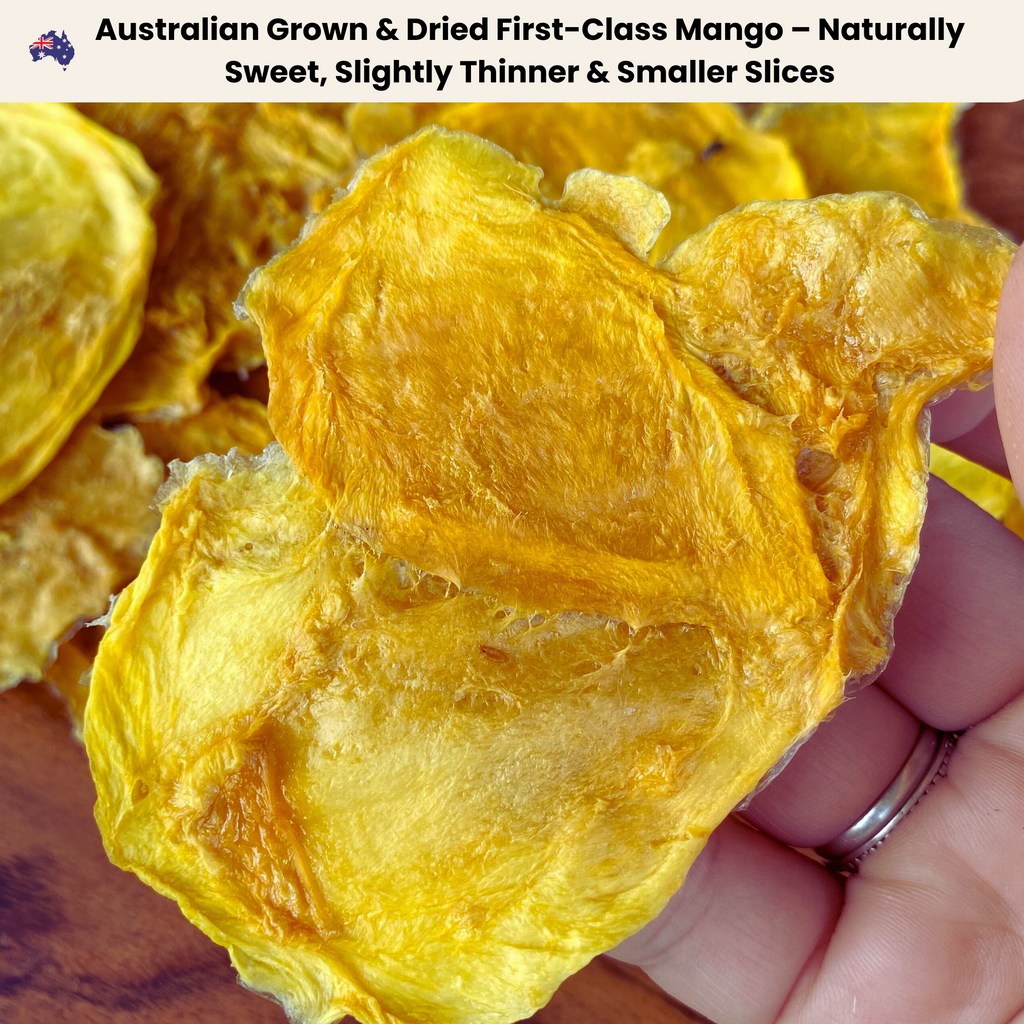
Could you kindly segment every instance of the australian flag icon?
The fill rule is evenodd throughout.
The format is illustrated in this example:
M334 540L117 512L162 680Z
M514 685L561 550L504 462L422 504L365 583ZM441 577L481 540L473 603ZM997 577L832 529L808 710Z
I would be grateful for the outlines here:
M66 32L59 34L54 29L49 32L42 34L37 40L30 44L30 53L34 62L39 60L46 56L50 56L65 70L75 55L75 51L67 37Z

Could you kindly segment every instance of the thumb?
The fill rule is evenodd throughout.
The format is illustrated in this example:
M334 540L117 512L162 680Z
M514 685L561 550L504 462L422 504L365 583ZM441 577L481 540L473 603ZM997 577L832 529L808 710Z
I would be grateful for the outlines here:
M994 390L998 422L1007 460L1018 495L1024 496L1024 246L1018 252L1003 287L996 322L994 368Z

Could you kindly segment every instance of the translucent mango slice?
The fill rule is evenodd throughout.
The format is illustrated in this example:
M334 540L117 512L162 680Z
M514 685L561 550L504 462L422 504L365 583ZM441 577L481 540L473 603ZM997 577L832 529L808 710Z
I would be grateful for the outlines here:
M0 504L16 493L46 466L131 352L139 334L148 271L153 254L154 230L147 208L156 191L156 181L136 150L63 105L53 104L0 104L0 366Z
M84 735L98 786L97 818L112 860L178 901L189 918L228 950L246 985L276 996L297 1021L330 1022L349 1012L365 1023L520 1020L546 1001L562 979L649 919L674 890L710 830L804 725L804 710L758 686L736 686L731 654L705 629L678 624L633 629L620 620L472 594L396 559L377 556L337 520L276 446L257 461L204 459L176 469L159 533L141 575L118 600L93 671Z
M144 331L134 354L100 399L103 417L176 419L199 412L207 398L203 383L218 363L244 368L259 365L263 359L256 331L234 318L230 305L250 272L292 241L299 232L319 190L332 188L350 174L355 152L340 124L291 105L211 104L81 104L80 110L138 146L162 179L162 189L154 212L160 241L146 305Z
M957 105L949 103L835 104L773 104L761 109L754 123L787 141L800 162L813 195L871 190L895 191L913 198L929 216L977 224L985 222L966 206L953 135Z
M653 255L659 257L683 239L736 205L755 200L803 198L809 195L800 167L784 142L752 128L735 108L727 104L520 104L479 103L440 108L393 105L354 105L346 114L357 146L365 153L375 152L382 144L397 142L417 127L430 124L471 132L497 143L522 162L543 168L542 194L557 199L570 173L586 167L636 177L666 195L672 218L655 245Z
M98 792L97 817L110 857L177 901L188 917L229 950L244 982L279 999L296 1020L326 1024L349 1012L367 1024L500 1024L529 1016L571 972L651 919L671 896L710 832L782 755L840 702L847 678L877 673L889 652L890 620L914 563L928 476L918 418L924 403L990 365L995 303L1014 248L995 232L926 219L910 202L888 194L749 206L719 219L653 268L644 259L664 213L664 198L634 182L592 172L571 176L559 202L540 195L537 173L480 138L429 129L367 163L348 193L310 226L301 242L251 278L244 299L269 351L272 424L293 461L274 445L258 460L204 458L177 468L144 570L117 603L94 670L84 733Z
M184 420L168 422L158 421L140 423L136 426L143 438L147 451L156 455L167 464L174 460L189 461L205 453L225 454L234 447L244 454L259 454L274 439L268 423L266 406L261 402L238 395L225 397L213 395L201 412Z
M145 454L140 436L128 426L111 432L96 426L81 426L44 471L18 495L0 507L0 690L26 679L38 679L56 652L56 646L77 624L105 613L111 596L138 572L159 519L150 507L165 474L160 461Z
M1018 535L1024 538L1024 511L1011 481L1000 475L949 450L933 444L931 448L930 471L966 496Z

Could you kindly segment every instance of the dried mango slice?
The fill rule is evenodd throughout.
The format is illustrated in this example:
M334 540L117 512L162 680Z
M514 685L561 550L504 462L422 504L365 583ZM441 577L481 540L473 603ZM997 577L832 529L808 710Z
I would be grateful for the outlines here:
M257 333L233 317L231 304L249 273L291 242L301 228L319 190L332 187L350 173L355 153L343 128L335 122L291 105L211 104L81 104L80 110L138 146L163 182L154 214L160 240L146 305L145 328L134 354L103 395L99 406L104 417L176 419L199 412L207 398L203 383L220 360L233 368L258 366L263 360Z
M977 225L985 222L966 206L953 135L957 105L949 103L902 103L880 104L832 103L828 104L770 104L761 110L754 123L788 142L800 162L813 195L870 190L888 190L911 196L930 217L954 219Z
M415 128L429 123L470 132L496 142L519 160L544 169L540 190L547 198L558 198L570 173L587 167L635 177L664 193L673 217L653 247L656 258L727 210L749 201L807 197L808 193L800 167L784 142L752 128L735 108L727 104L551 104L481 103L438 108L391 105L354 105L347 114L354 139L363 153L375 152L380 144L397 142Z
M673 891L718 815L718 802L739 800L801 717L781 705L750 751L746 733L764 709L763 693L725 690L728 657L706 630L677 624L634 630L605 616L540 610L465 591L392 558L380 557L350 535L276 447L258 461L203 459L179 468L164 505L162 526L143 571L117 602L93 672L85 734L98 788L97 818L112 859L179 901L188 918L229 949L246 985L274 994L298 1021L335 1021L348 1011L364 1022L519 1020L545 1001L561 979L647 920Z
M994 232L926 220L912 203L890 195L753 205L721 218L653 269L644 259L664 213L664 199L634 182L589 172L570 178L558 203L538 193L538 172L474 136L427 130L364 165L350 192L312 224L300 243L250 279L244 306L259 325L270 357L271 419L295 465L274 445L258 460L204 458L177 469L144 570L118 602L96 663L84 731L99 795L96 813L110 857L178 901L191 920L228 949L245 983L280 999L295 1019L328 1023L349 1012L368 1024L516 1021L534 1011L566 975L652 918L670 897L713 827L841 698L847 677L877 673L889 650L889 621L915 559L927 478L918 415L924 403L989 365L996 298L1014 248Z
M244 454L259 454L274 439L268 423L266 406L261 402L238 395L224 397L214 394L202 411L194 416L180 421L156 421L137 424L148 452L156 455L167 464L174 460L189 461L205 453L225 454L234 447Z
M0 362L3 366L0 393L0 504L16 493L46 466L129 354L139 334L147 275L153 254L154 230L147 211L157 183L136 150L63 105L51 104L0 104Z
M1024 511L1018 498L1012 482L1006 478L949 450L933 444L931 448L930 469L932 473L969 498L1019 536L1024 537Z
M910 202L891 195L823 198L809 204L752 204L720 219L651 269L619 240L641 238L658 216L660 196L642 206L631 183L607 176L606 222L573 212L577 183L593 192L594 171L568 181L565 197L553 206L537 190L537 174L481 140L433 129L365 164L350 194L327 210L296 246L250 279L244 306L261 327L271 375L270 421L278 439L333 507L359 525L371 545L456 582L644 624L674 620L709 626L723 615L739 629L777 627L776 610L792 601L814 622L821 608L844 602L860 653L846 668L866 675L885 655L891 577L913 567L926 472L915 426L920 408L935 395L982 372L991 358L991 322L1012 245L994 234L926 220ZM709 597L710 577L723 597Z
M0 507L0 579L4 580L0 605L0 691L25 679L39 679L61 639L81 621L101 615L108 607L109 597L134 576L141 564L159 520L150 506L165 474L160 461L145 454L140 436L128 426L111 432L96 426L81 426L48 466L26 489Z

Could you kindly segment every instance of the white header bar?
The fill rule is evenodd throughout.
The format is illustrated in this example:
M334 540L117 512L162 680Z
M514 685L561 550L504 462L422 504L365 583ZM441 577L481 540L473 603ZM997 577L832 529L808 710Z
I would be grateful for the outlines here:
M1001 1L903 0L862 5L814 0L693 0L689 2L582 3L553 0L514 0L485 6L463 0L361 4L318 0L253 0L249 2L54 0L42 6L11 1L0 16L0 99L88 101L387 101L420 102L489 101L1012 101L1024 98L1024 75L1018 58L1024 31L1024 4Z

